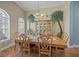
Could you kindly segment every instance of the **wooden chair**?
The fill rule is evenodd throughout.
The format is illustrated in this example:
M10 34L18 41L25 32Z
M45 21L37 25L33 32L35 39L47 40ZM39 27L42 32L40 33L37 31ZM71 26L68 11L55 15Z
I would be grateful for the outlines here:
M58 45L57 47L56 45L56 52L57 56L65 56L65 48L67 48L67 46ZM67 45L68 37L67 32L66 34L65 32L62 36L61 40L65 40L64 41Z
M51 55L51 39L46 36L43 35L43 36L39 38L39 56L44 55L52 56Z
M18 36L19 38L19 33L18 32L14 32L12 36L14 40L15 44L14 50L16 50L17 46L17 40L19 39Z
M22 42L20 45L20 47L22 55L23 57L24 52L28 52L28 56L30 56L30 44L29 37L24 34L21 34L19 37Z

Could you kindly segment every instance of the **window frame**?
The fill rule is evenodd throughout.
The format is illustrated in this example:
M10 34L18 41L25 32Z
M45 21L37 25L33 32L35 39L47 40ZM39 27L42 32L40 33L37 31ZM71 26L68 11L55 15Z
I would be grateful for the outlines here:
M10 38L10 16L5 10L0 8L1 11L7 15L7 21L8 19L7 23L8 22L7 28L8 26L8 33L7 31L8 35L8 37L9 38L5 39L0 40L0 42L4 42L5 41L10 40L11 36ZM5 29L4 28L4 30L5 30Z
M24 33L25 33L25 23L24 18L20 18L18 19L18 28L18 32L21 33L19 30L20 29L19 26L20 25L20 26L23 25L24 25L24 26L20 28L23 29ZM23 22L19 21L19 20L23 20L21 21ZM20 22L20 24L19 23Z

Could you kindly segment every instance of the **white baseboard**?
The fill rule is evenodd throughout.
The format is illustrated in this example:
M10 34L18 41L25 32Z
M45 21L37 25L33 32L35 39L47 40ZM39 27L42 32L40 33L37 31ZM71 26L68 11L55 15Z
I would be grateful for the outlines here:
M71 45L73 46L69 46L69 48L79 48L79 45Z
M9 45L5 47L0 49L0 52L14 45L14 42L13 44L9 44Z

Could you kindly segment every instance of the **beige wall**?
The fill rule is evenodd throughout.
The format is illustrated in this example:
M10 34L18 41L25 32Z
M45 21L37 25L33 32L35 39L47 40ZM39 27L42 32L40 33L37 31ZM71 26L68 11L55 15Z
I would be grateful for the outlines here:
M62 5L54 6L46 8L43 8L39 9L39 10L40 15L41 13L43 14L47 14L49 17L48 19L50 19L50 16L54 11L58 10L62 10L64 13L64 19L62 20L64 20L62 24L61 22L62 26L62 27L64 31L65 32L69 34L69 2L64 2L64 4ZM31 10L33 11L28 11L26 15L26 19L28 20L28 16L31 14L34 14L38 12L38 10ZM59 31L59 27L57 23L53 25L55 26L53 27L54 29L55 34L57 34ZM32 27L33 29L33 24Z
M17 26L17 20L18 20L18 18L23 17L24 19L26 19L25 21L27 22L28 19L27 18L30 14L35 14L38 10L32 10L32 11L29 11L25 13L25 11L23 10L17 5L14 2L0 2L0 8L3 9L10 15L10 29L11 31L10 32L11 33L11 36L13 32L15 32L19 29L17 29L18 26ZM48 14L49 18L52 12L53 13L54 11L56 11L56 10L61 10L64 11L64 22L63 22L62 26L64 28L64 32L65 32L69 34L69 21L71 20L69 19L69 8L71 8L69 6L70 3L69 2L65 2L63 5L59 5L59 6L53 6L54 7L42 8L42 9L39 9L40 10L40 13L43 13L43 14ZM7 45L11 45L12 44L11 41L4 42L0 43L0 48L3 48L6 47ZM59 29L58 24L55 24L55 32L58 32L58 29ZM27 30L27 25L25 26ZM26 18L25 17L26 17ZM58 28L58 29L57 29ZM56 29L57 29L57 30ZM11 39L12 40L12 39Z
M18 5L13 2L8 1L10 2L1 2L0 0L0 8L6 11L10 16L10 33L12 37L12 33L17 31L18 29L18 25L17 27L18 23L17 22L20 17L24 18L24 10L21 9ZM0 48L3 47L9 43L13 44L12 43L8 41L4 44L5 43L1 44L3 43L0 44ZM11 40L12 40L12 39L11 38ZM3 46L2 47L2 45L3 45Z

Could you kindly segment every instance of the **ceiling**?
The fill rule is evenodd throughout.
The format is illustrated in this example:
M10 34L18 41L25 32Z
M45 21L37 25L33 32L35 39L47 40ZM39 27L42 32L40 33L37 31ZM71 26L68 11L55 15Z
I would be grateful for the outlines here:
M19 5L20 7L26 11L37 9L40 8L38 9L43 8L44 8L52 6L60 5L64 3L63 1L16 1L15 3Z

